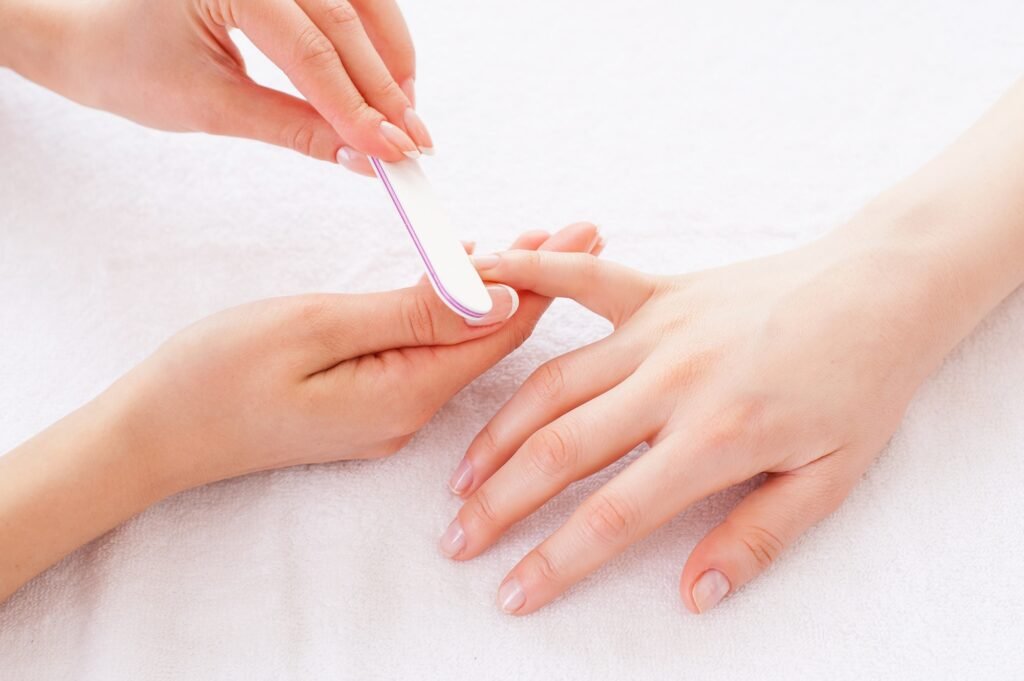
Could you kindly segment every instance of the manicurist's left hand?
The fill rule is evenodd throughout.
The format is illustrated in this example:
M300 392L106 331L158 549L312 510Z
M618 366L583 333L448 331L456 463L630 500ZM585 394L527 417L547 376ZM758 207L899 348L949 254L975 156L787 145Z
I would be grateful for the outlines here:
M386 456L398 450L459 390L527 339L550 300L501 285L489 285L494 309L474 327L447 309L426 283L403 290L360 295L324 294L267 300L227 310L185 329L90 403L0 459L0 601L35 574L81 544L166 496L203 484L259 470L348 459ZM589 252L598 241L595 227L577 223L550 237L543 233L528 232L515 243L518 248Z

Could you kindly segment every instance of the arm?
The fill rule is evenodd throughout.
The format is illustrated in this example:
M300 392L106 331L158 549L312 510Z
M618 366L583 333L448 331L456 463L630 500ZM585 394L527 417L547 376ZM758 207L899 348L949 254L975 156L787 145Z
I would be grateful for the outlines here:
M532 376L474 440L452 480L453 490L467 500L441 540L441 549L457 560L472 559L496 542L506 530L574 481L605 467L644 441L652 447L581 505L567 522L519 562L498 588L499 604L508 612L527 615L699 499L757 475L765 478L692 552L679 580L682 599L693 612L705 612L761 572L797 537L839 505L890 438L918 387L958 342L1024 280L1024 83L1019 83L959 140L907 180L880 196L845 225L815 242L789 252L694 274L665 277L652 276L585 256L514 251L477 258L478 268L487 278L548 295L571 297L614 323L611 336L549 362Z
M526 338L550 301L498 285L489 287L495 307L482 324L471 326L445 309L427 283L410 289L367 295L315 295L265 301L225 311L183 331L94 400L0 459L0 601L71 551L169 495L202 484L250 472L291 465L384 456L398 450L454 394ZM553 250L589 250L597 234L592 224L571 226L551 237L535 232L520 237L517 247Z

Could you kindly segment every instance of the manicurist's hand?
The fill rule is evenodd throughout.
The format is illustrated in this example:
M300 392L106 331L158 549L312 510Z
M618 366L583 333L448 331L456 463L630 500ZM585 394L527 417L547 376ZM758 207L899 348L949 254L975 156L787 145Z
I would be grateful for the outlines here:
M610 336L542 365L472 442L450 485L467 500L441 539L441 549L456 560L472 559L500 539L503 533L572 483L611 464L644 442L651 447L582 504L563 526L522 559L499 585L498 602L506 611L525 615L543 606L610 559L701 498L764 473L763 482L696 546L681 573L681 595L688 609L704 612L761 572L802 533L840 504L895 430L916 388L986 313L1024 280L1024 86L1018 86L966 136L910 179L875 201L843 228L795 251L694 274L654 276L585 255L512 251L475 259L483 277L550 296L569 296L613 323Z
M433 141L414 107L415 54L407 27L394 0L89 0L69 3L56 0L0 0L0 66L8 65L34 81L80 103L110 111L147 126L174 131L196 131L251 138L291 148L319 159L339 162L357 172L373 175L364 153L392 162L433 150ZM308 102L256 84L247 76L243 60L227 31L237 27L285 73Z
M490 287L494 310L475 327L447 310L426 283L405 290L363 295L323 294L263 301L221 312L179 333L99 397L0 459L0 600L68 552L158 500L188 488L258 470L347 459L385 456L398 450L454 394L527 338L550 300L495 284ZM593 225L577 224L551 236L533 231L517 240L517 248L587 252L595 248L598 236Z

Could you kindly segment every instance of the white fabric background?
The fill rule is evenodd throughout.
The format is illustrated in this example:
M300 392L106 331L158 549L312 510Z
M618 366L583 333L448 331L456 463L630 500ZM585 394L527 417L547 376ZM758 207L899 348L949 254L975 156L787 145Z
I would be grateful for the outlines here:
M546 609L522 620L502 615L492 602L499 581L519 557L558 525L603 477L575 485L479 559L459 566L440 557L434 544L458 506L443 485L472 436L538 362L604 334L606 326L565 301L556 305L528 344L455 398L401 454L383 462L348 463L259 474L192 491L166 501L67 558L0 607L0 679L13 679L748 678L1007 678L1024 674L1024 503L1019 482L1024 474L1024 295L1002 305L924 386L891 445L842 509L799 541L770 571L705 617L690 616L676 596L678 574L693 544L737 499L735 490L698 505ZM483 251L499 248L520 231L590 218L610 238L606 256L660 273L702 268L795 246L837 224L872 195L918 166L970 123L1024 71L1024 5L1018 2L681 2L409 0L405 9L419 48L421 109L439 144L428 171L466 237L477 238ZM155 132L66 102L6 72L0 74L0 447L4 452L91 397L185 324L228 305L268 296L316 290L373 290L406 285L419 275L419 263L380 186L334 167L251 142Z

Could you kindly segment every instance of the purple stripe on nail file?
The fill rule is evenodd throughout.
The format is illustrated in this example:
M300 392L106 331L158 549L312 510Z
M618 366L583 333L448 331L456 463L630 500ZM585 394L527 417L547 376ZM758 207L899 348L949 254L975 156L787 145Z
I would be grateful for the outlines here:
M416 161L411 159L392 163L385 163L370 156L371 164L384 185L426 268L429 279L439 297L458 315L478 320L490 311L491 301L484 285L460 242L456 239L444 214L429 188L429 184Z

